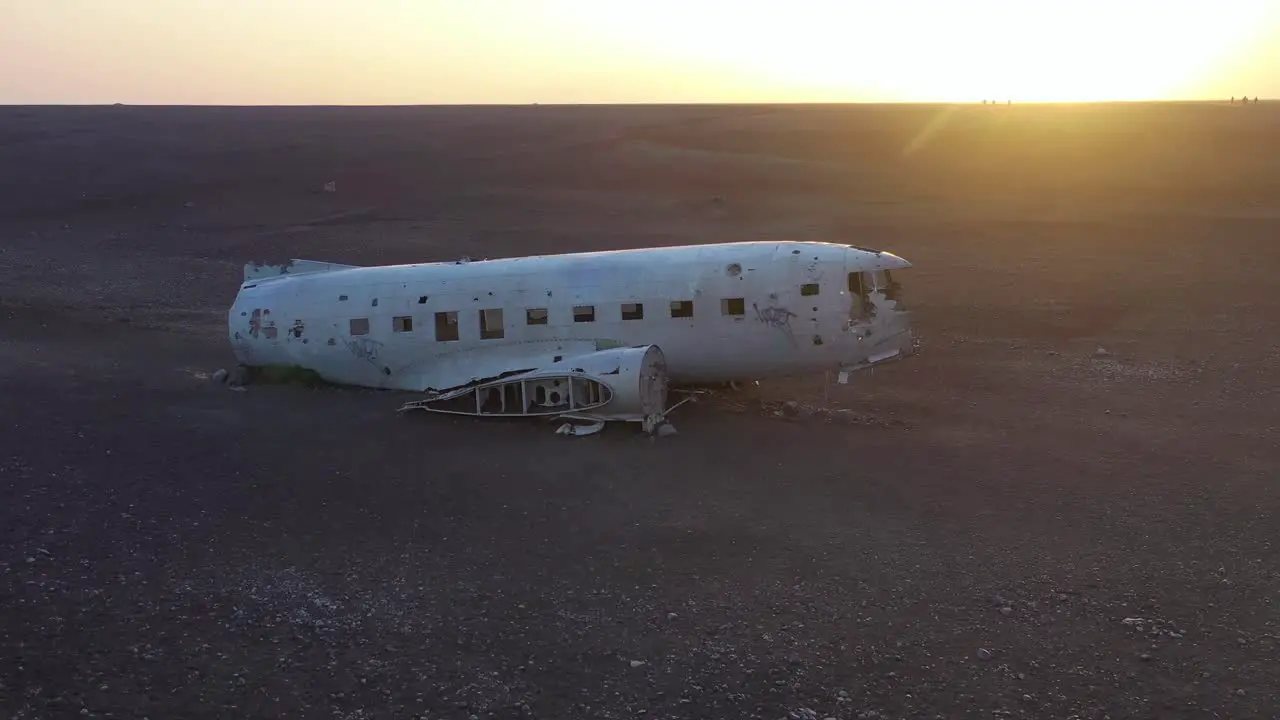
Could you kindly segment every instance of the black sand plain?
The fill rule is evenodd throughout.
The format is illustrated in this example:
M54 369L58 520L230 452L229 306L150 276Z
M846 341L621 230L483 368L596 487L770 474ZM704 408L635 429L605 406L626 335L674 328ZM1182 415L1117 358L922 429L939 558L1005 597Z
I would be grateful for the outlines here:
M1273 105L1206 105L286 108L3 107L0 119L0 716L132 718L1271 718L1280 716L1280 291L1280 111ZM246 261L294 257L371 264L785 237L888 248L916 263L901 279L925 340L923 354L831 390L827 403L856 421L776 413L779 402L822 403L821 377L773 381L677 410L678 435L652 442L621 426L590 438L558 438L549 424L396 415L402 396L374 391L255 385L236 393L207 379L232 363L224 319Z

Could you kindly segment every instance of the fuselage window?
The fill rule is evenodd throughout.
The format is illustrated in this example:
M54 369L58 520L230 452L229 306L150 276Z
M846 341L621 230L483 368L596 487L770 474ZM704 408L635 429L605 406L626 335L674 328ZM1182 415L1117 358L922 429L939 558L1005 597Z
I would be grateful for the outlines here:
M393 331L398 333L405 332L411 332L413 328L412 317L408 316L400 316L398 317L393 317Z
M348 300L348 296L344 294L339 296L339 301L344 301Z
M459 331L456 311L443 311L435 313L435 339L438 341L455 341L459 339Z
M544 325L548 324L548 310L545 308L531 308L526 310L526 325Z
M819 294L819 284L815 283L809 283L801 286L801 296L815 296Z
M499 309L482 309L479 314L480 324L480 333L481 339L501 339L504 335L503 310Z
M361 335L365 335L369 333L370 326L368 318L355 318L349 320L349 334L353 336Z
M418 304L426 304L427 300L428 300L428 296L424 295L425 296L420 296L418 299Z
M685 318L693 316L693 302L689 300L683 300L679 301L670 301L670 314L672 318Z
M745 298L723 298L721 302L722 315L735 316L741 316L745 314Z
M595 311L594 306L586 305L582 306L575 306L573 309L574 322L593 322L595 318Z
M621 306L621 316L623 320L638 320L643 319L643 303L633 302L631 303L623 303Z

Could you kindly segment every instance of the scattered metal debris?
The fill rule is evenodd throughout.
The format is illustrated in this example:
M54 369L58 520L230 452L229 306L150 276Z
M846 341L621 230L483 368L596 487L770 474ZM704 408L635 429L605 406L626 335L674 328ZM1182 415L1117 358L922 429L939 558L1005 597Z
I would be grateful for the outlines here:
M226 384L233 387L242 387L248 384L250 380L250 373L249 368L243 365L239 365L232 370L226 380Z
M584 424L577 424L570 422L563 423L556 431L556 435L573 436L583 436L592 435L598 433L604 429L605 424L603 420L596 421Z

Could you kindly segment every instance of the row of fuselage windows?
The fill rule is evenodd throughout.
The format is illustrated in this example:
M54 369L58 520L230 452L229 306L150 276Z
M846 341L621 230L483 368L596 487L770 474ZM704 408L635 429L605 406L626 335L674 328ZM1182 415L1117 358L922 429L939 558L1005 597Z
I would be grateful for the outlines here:
M504 309L500 308L479 309L479 335L481 339L502 339L505 335ZM437 341L456 341L460 339L458 311L440 311L434 313L434 336ZM877 283L863 279L867 273L852 272L848 274L848 290L865 298L866 294ZM721 316L740 317L745 315L745 297L720 299L720 312ZM639 302L627 302L618 305L622 322L645 319L645 305ZM669 314L671 318L692 318L694 313L694 303L690 300L669 301ZM597 314L595 305L573 306L573 323L588 323L597 321ZM530 308L525 310L525 323L531 326L548 325L549 313L548 308ZM397 333L410 333L416 330L413 315L392 317L392 330ZM370 320L366 318L354 318L349 321L349 333L353 336L367 335L370 331ZM800 286L800 295L807 297L819 295L819 283L807 283ZM418 299L418 304L425 304L428 298L424 295ZM888 285L892 287L888 272L884 271ZM338 300L345 301L349 298L343 294ZM378 305L375 297L371 305Z
M479 334L480 339L502 339L505 335L505 318L503 308L478 310ZM434 336L437 341L455 341L460 339L458 311L440 311L434 313ZM618 306L620 321L642 320L646 317L645 304L638 302L625 302ZM746 302L744 297L720 299L720 312L721 316L740 317L745 315ZM669 301L668 311L670 318L692 318L694 313L694 303L690 300ZM597 321L597 308L593 305L579 305L572 308L573 323L588 323ZM525 310L525 324L531 326L548 325L549 313L548 308L530 308ZM417 331L414 317L408 315L392 317L392 331L398 333L408 333ZM366 335L371 331L369 318L352 318L350 322L349 331L352 336ZM807 296L818 295L818 284L807 284L801 287L801 294Z

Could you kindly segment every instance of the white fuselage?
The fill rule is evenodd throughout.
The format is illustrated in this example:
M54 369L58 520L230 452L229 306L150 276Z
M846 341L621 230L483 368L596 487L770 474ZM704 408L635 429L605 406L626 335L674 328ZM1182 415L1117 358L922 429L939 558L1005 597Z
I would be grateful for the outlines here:
M898 256L840 244L812 242L745 242L617 251L373 267L326 266L305 261L276 268L250 267L229 314L229 336L238 361L247 366L302 366L335 383L404 390L444 390L521 369L535 368L608 347L659 345L673 383L732 381L860 367L913 349L909 315L901 307L889 272L911 266Z

